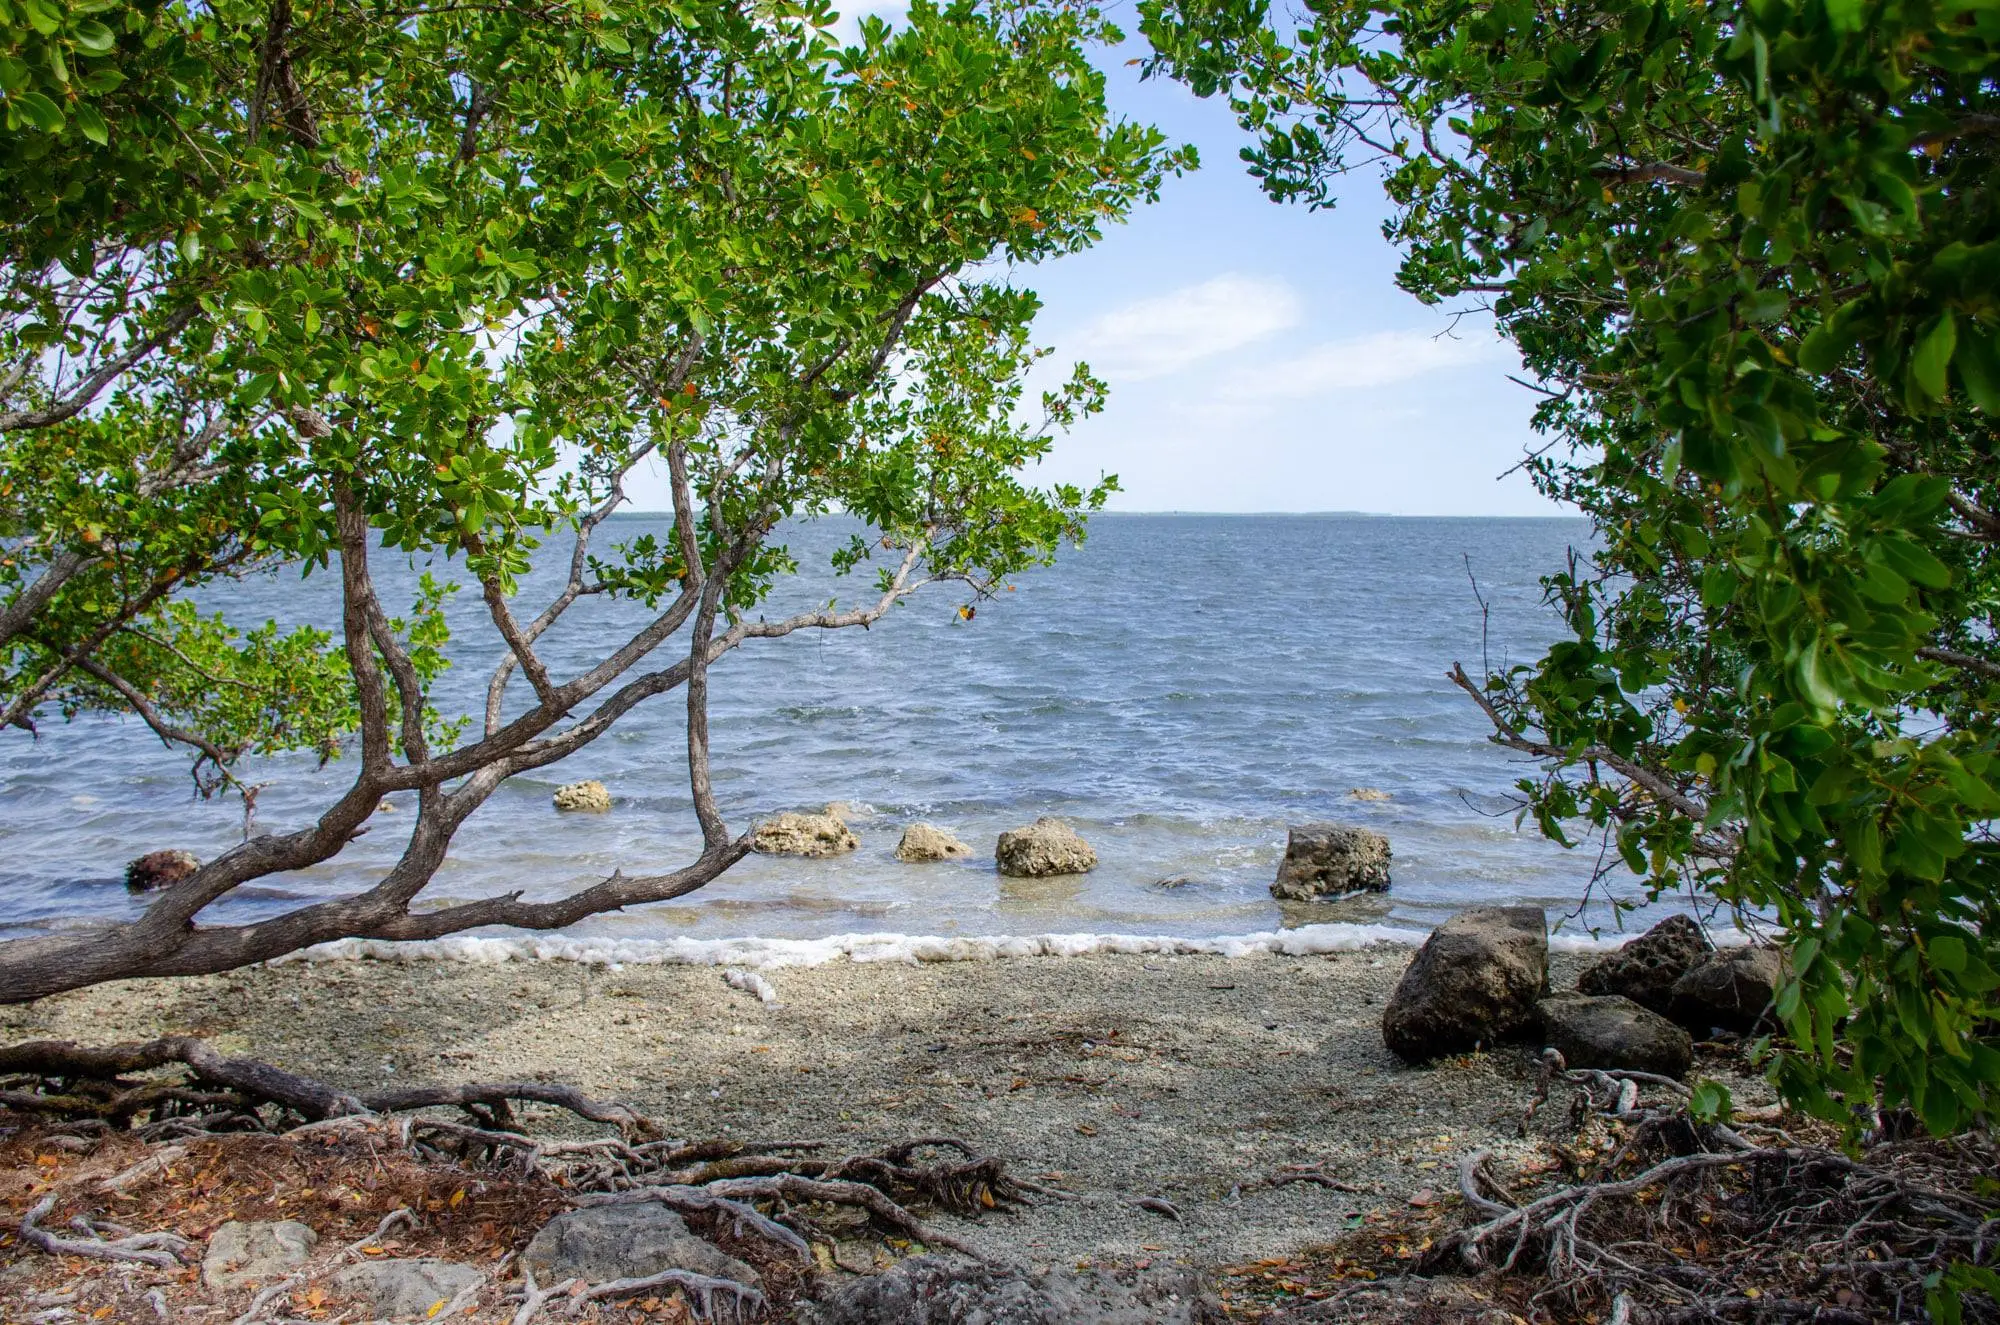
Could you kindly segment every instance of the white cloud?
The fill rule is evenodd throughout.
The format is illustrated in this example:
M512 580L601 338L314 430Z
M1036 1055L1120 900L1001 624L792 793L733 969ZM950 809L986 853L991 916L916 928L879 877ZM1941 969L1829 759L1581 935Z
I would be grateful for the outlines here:
M1498 341L1484 335L1461 339L1429 332L1405 330L1380 332L1325 342L1295 356L1240 370L1224 382L1223 395L1236 399L1306 398L1346 390L1361 390L1397 384L1436 372L1457 368L1493 357L1499 349Z
M1301 318L1300 301L1288 286L1274 280L1230 274L1132 303L1096 318L1062 346L1090 363L1094 371L1111 380L1138 381L1167 376L1206 359L1241 348L1297 325Z

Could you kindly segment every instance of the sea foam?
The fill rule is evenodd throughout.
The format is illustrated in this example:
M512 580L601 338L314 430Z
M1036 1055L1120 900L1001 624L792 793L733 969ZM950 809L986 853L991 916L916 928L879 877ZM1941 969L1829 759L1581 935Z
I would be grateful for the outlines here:
M277 961L434 960L493 964L512 961L577 962L600 966L685 965L728 967L748 971L813 966L840 960L910 964L989 961L1028 957L1078 957L1106 953L1134 955L1306 956L1387 946L1409 947L1421 944L1428 934L1420 929L1374 924L1324 923L1287 929L1208 937L1074 933L1032 935L948 936L889 933L852 933L814 939L746 937L717 939L675 938L651 939L561 935L461 936L418 942L347 939L315 946ZM1611 951L1637 935L1557 934L1549 940L1552 950L1567 952ZM1711 941L1722 947L1750 941L1732 929L1710 929Z
M754 970L818 965L833 961L919 963L999 960L1026 957L1076 957L1100 953L1214 955L1233 958L1262 954L1303 956L1388 945L1411 946L1426 938L1422 930L1380 925L1320 924L1231 936L1197 937L1078 933L1033 935L957 936L856 933L821 938L625 939L592 936L540 935L494 937L462 936L408 943L353 938L322 944L280 960L337 961L368 959L395 961L447 960L479 963L572 961L598 965L708 965Z

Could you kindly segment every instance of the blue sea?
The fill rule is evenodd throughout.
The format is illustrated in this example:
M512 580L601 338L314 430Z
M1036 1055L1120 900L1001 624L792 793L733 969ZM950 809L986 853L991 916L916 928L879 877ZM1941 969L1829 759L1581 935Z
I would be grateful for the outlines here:
M1305 516L1103 515L1086 542L962 619L962 590L934 586L875 627L750 643L715 667L713 737L717 792L735 830L775 811L846 802L860 851L827 861L752 856L706 890L672 903L592 919L574 933L605 938L818 938L839 934L1011 935L1073 933L1215 936L1334 921L1422 928L1471 903L1534 902L1561 914L1577 908L1598 859L1596 850L1564 851L1519 822L1513 784L1532 767L1489 742L1487 721L1445 677L1450 666L1532 662L1561 628L1538 583L1590 537L1583 521ZM0 734L0 933L137 913L120 880L125 862L146 850L178 846L208 858L241 838L241 804L193 797L184 762L134 721L44 715L41 737ZM671 869L699 850L685 779L682 713L678 694L657 699L565 764L511 781L465 825L425 899L458 900L514 889L550 896L611 874ZM1368 825L1392 840L1394 885L1389 895L1281 910L1268 893L1291 824L1327 820ZM395 856L414 818L407 800L333 862L245 887L216 917L262 915L372 882ZM1070 880L1007 881L992 868L995 835L1042 815L1063 816L1098 849L1100 868ZM259 829L303 824L351 777L352 762L296 755L253 762ZM859 527L836 518L786 531L802 569L761 611L866 597L869 577L833 578L827 556ZM234 586L224 603L236 620L337 621L335 576L287 574ZM453 668L440 692L444 708L477 711L498 642L473 591L454 604ZM643 616L635 605L588 601L544 647L558 677L586 666ZM969 861L913 867L891 858L903 826L920 819L947 827L976 848ZM616 801L608 815L557 814L552 789L586 777L603 781ZM536 611L557 586L565 550L552 546L522 588L520 612ZM383 553L377 564L392 611L423 569ZM600 532L601 544L667 530L660 517L623 516ZM1595 906L1572 926L1608 923Z

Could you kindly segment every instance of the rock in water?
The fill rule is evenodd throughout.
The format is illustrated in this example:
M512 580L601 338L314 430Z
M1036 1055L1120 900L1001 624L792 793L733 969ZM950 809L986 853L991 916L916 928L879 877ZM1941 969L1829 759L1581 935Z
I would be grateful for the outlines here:
M201 863L193 853L184 850L170 849L151 852L132 860L126 868L125 877L126 886L133 892L144 892L168 887L183 880L198 871Z
M909 863L926 863L967 857L972 854L971 848L948 831L925 823L915 823L906 829L894 853L896 859Z
M1225 1320L1219 1304L1206 1293L1196 1273L1186 1269L1105 1268L1075 1272L1060 1268L1036 1275L1018 1266L989 1266L926 1255L905 1260L888 1271L846 1285L829 1298L808 1309L804 1319L812 1325L1207 1325Z
M570 811L599 813L608 812L612 807L611 797L603 784L596 780L586 780L560 787L553 793L553 805L559 811Z
M1095 851L1062 820L1041 816L1030 826L1000 833L996 849L996 862L1000 874L1012 877L1037 877L1081 874L1094 869L1098 863Z
M1712 949L1699 925L1688 916L1673 914L1639 937L1585 969L1577 980L1578 991L1591 995L1621 995L1658 1014L1670 1015L1674 982L1706 957Z
M1548 992L1548 946L1545 915L1536 907L1495 907L1462 911L1431 934L1409 965L1386 1006L1382 1020L1385 1044L1397 1055L1414 1063L1512 1040L1535 1033L1539 1023L1537 1004Z
M342 1294L363 1300L376 1317L430 1319L462 1291L482 1282L485 1276L471 1266L436 1258L371 1260L345 1268L332 1277L332 1286Z
M533 1237L522 1256L544 1285L575 1276L592 1283L647 1276L676 1269L734 1281L758 1289L762 1282L754 1269L693 1234L679 1215L653 1202L585 1207L556 1216Z
M1308 901L1331 898L1364 891L1382 892L1390 888L1390 844L1386 837L1369 829L1332 824L1309 824L1290 828L1286 851L1270 893L1279 900Z
M210 1236L202 1263L202 1281L212 1291L225 1291L252 1285L268 1286L307 1262L319 1240L312 1228L295 1221L263 1222L230 1221L223 1224Z
M1681 1079L1692 1062L1692 1040L1686 1031L1665 1017L1625 997L1566 994L1540 1000L1544 1043L1562 1053L1568 1067L1642 1071Z
M753 832L752 850L765 854L811 857L827 857L851 852L859 846L859 839L846 825L833 806L829 806L827 812L819 814L786 812L758 824Z
M1750 946L1716 951L1679 978L1671 989L1673 1019L1702 1036L1717 1028L1743 1033L1755 1028L1771 1005L1784 976L1784 961L1777 948Z
M1357 801L1370 802L1384 802L1392 799L1391 793L1380 789L1359 787L1350 789L1349 796Z

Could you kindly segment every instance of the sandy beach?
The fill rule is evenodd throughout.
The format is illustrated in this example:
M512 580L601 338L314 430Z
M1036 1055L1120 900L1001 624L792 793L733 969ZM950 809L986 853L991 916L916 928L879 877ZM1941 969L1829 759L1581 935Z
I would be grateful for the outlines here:
M1410 1069L1382 1047L1380 1010L1409 957L1408 948L1384 946L1317 956L1099 955L917 964L840 962L763 973L777 1001L732 986L715 966L600 967L577 962L301 961L200 979L122 982L0 1011L0 1039L71 1038L96 1044L180 1031L344 1085L402 1081L558 1080L631 1103L675 1136L821 1140L858 1151L908 1137L947 1134L1003 1157L1014 1170L1077 1196L950 1227L993 1253L1035 1265L1154 1256L1211 1266L1325 1242L1368 1212L1454 1189L1457 1156L1487 1146L1500 1161L1531 1162L1548 1136L1567 1134L1563 1110L1548 1109L1524 1138L1520 1124L1536 1080L1530 1054L1513 1048ZM1696 1068L1729 1081L1742 1105L1769 1099L1764 1083L1721 1061ZM1299 1165L1314 1165L1334 1185L1270 1180ZM1554 955L1553 987L1572 986L1578 957ZM1170 1202L1180 1220L1135 1205L1144 1196ZM573 1121L545 1111L536 1127L565 1130Z

